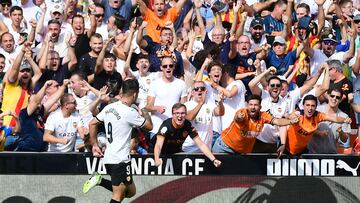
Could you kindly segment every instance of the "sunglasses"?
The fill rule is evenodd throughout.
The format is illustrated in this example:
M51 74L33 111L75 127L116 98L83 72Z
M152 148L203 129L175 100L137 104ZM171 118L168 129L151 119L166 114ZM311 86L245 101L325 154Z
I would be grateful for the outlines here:
M104 17L104 14L96 14L95 17L99 18L100 17Z
M355 20L354 23L357 24L360 22L360 20Z
M332 95L329 96L332 98L337 98L335 99L340 100L342 98L340 96Z
M174 66L174 64L165 64L167 65L162 65L162 69L163 67L164 69L168 67L173 68Z
M281 86L281 84L270 84L271 89L272 88L276 88L274 87L280 88Z
M1 6L5 7L6 6L11 7L11 3L1 3Z
M27 69L25 69L19 71L23 73L26 72L31 72L31 69L25 68Z
M338 43L335 42L330 40L326 40L322 42L326 45L334 45Z
M194 87L193 90L196 91L205 91L206 89L207 88L203 86L201 87Z

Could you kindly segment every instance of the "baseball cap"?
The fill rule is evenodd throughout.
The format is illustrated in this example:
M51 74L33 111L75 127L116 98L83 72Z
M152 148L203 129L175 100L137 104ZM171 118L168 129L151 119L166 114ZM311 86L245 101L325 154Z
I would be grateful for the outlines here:
M273 42L274 45L276 43L285 44L286 42L284 38L280 36L276 36Z
M321 41L325 41L328 40L332 41L337 42L337 39L335 34L333 33L326 33L321 36Z
M308 29L311 21L311 17L307 16L304 16L300 18L298 22L298 29Z
M360 21L360 14L358 14L354 16L353 20L356 21Z
M282 81L286 81L287 83L287 78L286 80L285 76L281 75L276 76Z
M258 18L254 18L251 22L250 27L253 27L251 28L258 26L264 27L263 26L263 22L262 18L256 17Z
M31 66L27 60L23 60L21 63L20 67L20 71L27 69L32 70Z
M55 4L50 11L50 13L60 12L58 13L62 14L64 13L64 8L62 4Z

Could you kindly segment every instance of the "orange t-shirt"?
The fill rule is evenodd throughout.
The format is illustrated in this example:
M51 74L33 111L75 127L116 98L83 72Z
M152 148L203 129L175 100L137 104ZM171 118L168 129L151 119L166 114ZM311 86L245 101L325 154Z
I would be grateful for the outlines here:
M317 129L320 122L324 120L325 116L325 114L320 112L315 112L315 113L311 118L307 118L302 114L299 119L299 123L295 124L289 126L288 131L288 135L286 144L286 148L292 155L296 155L300 153L306 149L307 145L311 139L313 135Z
M236 114L239 112L243 112L245 116L242 122L238 122L234 119L228 128L224 130L221 134L221 136L225 144L229 146L232 150L238 153L251 153L257 137L262 130L265 123L271 123L273 119L271 115L265 112L260 112L260 116L259 120L253 120L249 118L247 109L239 109Z
M166 11L162 17L158 17L153 11L148 8L147 7L146 13L144 17L144 20L148 23L146 27L146 34L150 36L154 42L160 43L160 32L163 27L165 27L165 23L168 21L170 21L174 23L178 15L178 13L175 7L172 7Z

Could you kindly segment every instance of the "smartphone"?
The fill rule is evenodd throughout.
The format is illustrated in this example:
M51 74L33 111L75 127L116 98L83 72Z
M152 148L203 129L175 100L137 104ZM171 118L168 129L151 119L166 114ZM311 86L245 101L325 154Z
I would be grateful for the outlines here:
M275 39L275 36L267 35L266 38L267 44L271 45L271 47Z

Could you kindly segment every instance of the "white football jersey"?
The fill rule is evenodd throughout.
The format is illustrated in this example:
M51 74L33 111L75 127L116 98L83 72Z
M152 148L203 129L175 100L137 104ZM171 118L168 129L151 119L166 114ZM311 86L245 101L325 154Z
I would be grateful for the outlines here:
M104 124L106 132L106 136L109 142L107 145L103 161L104 164L117 164L121 162L126 162L130 161L130 144L132 128L135 127L141 127L145 124L145 119L139 114L137 110L124 104L120 101L113 103L106 106L95 118Z

